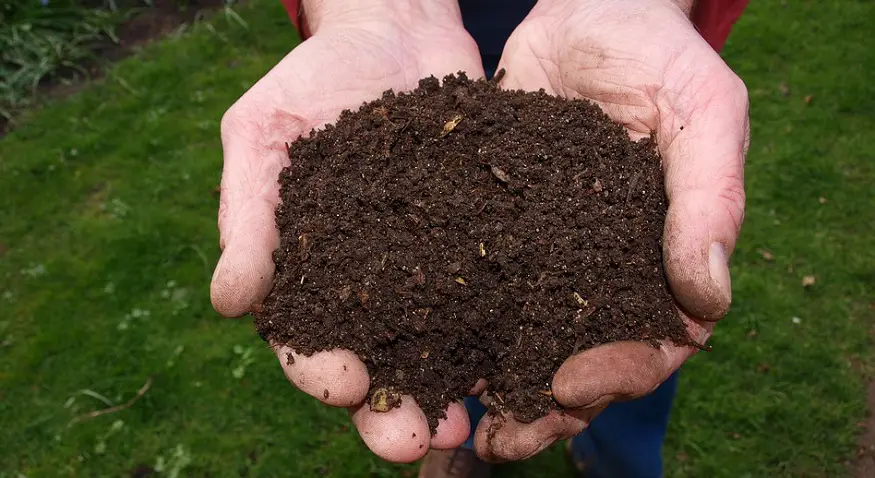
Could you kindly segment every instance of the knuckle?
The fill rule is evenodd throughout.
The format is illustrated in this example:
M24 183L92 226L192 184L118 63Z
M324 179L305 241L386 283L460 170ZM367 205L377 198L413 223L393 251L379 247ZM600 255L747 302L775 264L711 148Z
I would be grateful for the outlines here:
M748 89L743 79L733 72L728 66L724 64L717 76L716 80L720 87L719 89L721 96L729 97L738 110L739 114L747 114L749 100Z
M223 115L220 124L221 137L225 138L235 130L239 129L242 120L243 114L242 112L243 108L240 103L240 100L231 106Z

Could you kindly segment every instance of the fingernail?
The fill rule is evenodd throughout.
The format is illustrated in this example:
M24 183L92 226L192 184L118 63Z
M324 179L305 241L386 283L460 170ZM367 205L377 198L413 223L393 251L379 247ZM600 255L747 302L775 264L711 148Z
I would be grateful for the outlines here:
M712 280L728 302L731 300L731 283L727 257L724 245L718 242L711 243L709 254L709 273Z
M585 410L594 409L600 407L604 407L616 400L616 396L612 394L608 394L599 397L595 400L590 403L577 408L582 409L587 409Z

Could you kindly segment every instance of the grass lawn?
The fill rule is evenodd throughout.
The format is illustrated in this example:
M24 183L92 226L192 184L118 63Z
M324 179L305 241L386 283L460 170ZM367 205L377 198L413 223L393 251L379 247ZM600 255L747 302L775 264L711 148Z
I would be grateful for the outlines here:
M270 351L255 334L248 320L227 321L211 311L207 286L218 252L215 222L221 162L218 122L224 110L297 42L278 1L253 0L239 10L249 29L220 17L182 37L168 39L119 64L107 80L25 118L21 127L0 142L0 476L124 476L139 466L160 468L166 476L398 476L415 468L384 463L369 454L341 410L325 408L287 383ZM752 3L725 51L726 60L745 80L751 92L752 144L747 164L748 214L733 266L735 306L713 337L714 352L697 356L685 369L665 451L667 476L716 477L808 476L846 476L865 409L864 382L873 357L869 333L875 321L875 144L875 52L870 45L875 3L859 1L790 2L763 0ZM506 467L498 476L569 476L560 448L555 448L531 460ZM141 400L124 411L70 424L77 415L130 400L150 376L153 382ZM803 288L803 277L814 276L816 283Z

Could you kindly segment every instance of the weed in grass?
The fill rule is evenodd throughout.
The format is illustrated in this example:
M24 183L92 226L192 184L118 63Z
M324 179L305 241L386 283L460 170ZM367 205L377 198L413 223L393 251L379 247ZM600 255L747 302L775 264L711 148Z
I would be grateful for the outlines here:
M179 444L171 450L166 455L159 455L156 459L154 470L165 475L169 478L176 478L180 476L183 471L192 461L191 454L183 444Z
M37 87L41 82L63 78L88 77L89 71L82 66L83 62L98 60L93 49L102 42L118 42L114 28L126 18L127 13L105 8L90 8L70 0L58 0L47 2L18 1L4 0L0 4L0 115L14 121L12 112L30 106Z

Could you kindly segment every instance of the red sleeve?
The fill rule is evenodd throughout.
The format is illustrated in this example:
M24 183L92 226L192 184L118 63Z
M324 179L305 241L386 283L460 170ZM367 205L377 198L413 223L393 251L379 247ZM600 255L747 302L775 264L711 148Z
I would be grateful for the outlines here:
M291 21L295 27L298 31L302 38L306 38L305 32L301 29L301 17L299 7L300 9L300 0L281 0L281 1L287 12L289 16Z
M739 18L750 0L699 0L693 13L693 21L702 36L716 51L720 51L725 43L734 24ZM302 38L308 36L306 31L302 31L299 12L300 0L281 0L287 11L292 22L301 34Z
M729 35L734 24L740 17L750 0L698 0L693 13L693 21L703 38L718 52L722 49Z

